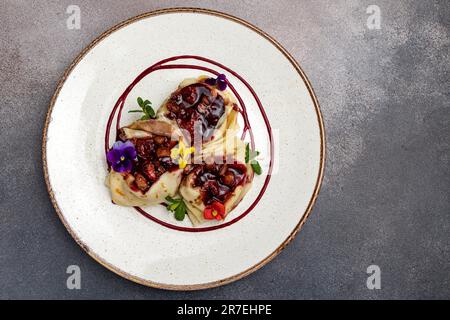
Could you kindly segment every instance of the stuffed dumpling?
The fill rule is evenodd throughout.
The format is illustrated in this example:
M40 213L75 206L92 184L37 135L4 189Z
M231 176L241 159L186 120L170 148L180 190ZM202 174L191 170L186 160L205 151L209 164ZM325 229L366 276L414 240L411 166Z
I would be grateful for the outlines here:
M228 129L234 130L237 125L237 117L239 113L236 100L229 90L219 90L215 85L210 85L205 81L209 78L205 76L186 79L180 83L176 91L172 93L159 109L157 113L158 119L169 122L178 127L183 131L184 135L189 137L192 145L198 141L206 143L219 139L225 135Z
M203 163L192 165L189 172L181 183L179 192L186 204L188 216L194 225L198 225L203 223L207 220L223 220L229 212L237 206L251 187L252 182L254 175L251 165L245 163L245 143L237 138L227 140L231 142L226 143L227 148L220 149L224 152L213 150L203 150Z
M136 157L133 161L131 170L124 172L116 172L112 167L106 180L106 184L110 188L112 200L115 204L126 206L144 206L162 203L167 196L173 196L177 193L182 177L183 169L180 169L178 164L171 158L171 150L178 144L178 139L177 129L168 123L151 119L149 120L139 120L126 127L121 128L119 134L120 141L126 142L135 148L135 153Z

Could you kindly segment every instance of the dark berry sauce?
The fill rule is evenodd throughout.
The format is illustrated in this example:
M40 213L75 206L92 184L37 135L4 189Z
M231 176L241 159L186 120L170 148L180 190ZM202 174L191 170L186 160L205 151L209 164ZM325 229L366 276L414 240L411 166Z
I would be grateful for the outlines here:
M200 61L214 65L231 74L243 83L252 95L257 104L265 123L269 137L270 147L270 159L268 172L263 185L255 200L243 213L231 220L214 226L200 227L191 228L172 224L159 219L154 216L150 213L139 207L135 207L136 210L149 219L168 228L180 231L193 232L201 232L210 231L226 227L235 223L250 213L260 200L266 190L270 180L273 164L272 160L274 152L272 138L272 132L270 124L261 102L255 91L247 81L236 72L220 63L204 57L189 55L182 55L167 58L157 62L144 70L128 86L116 102L108 118L104 140L105 154L110 150L110 135L114 120L115 119L115 126L117 136L120 130L120 121L123 108L128 95L135 85L148 75L159 70L183 69L192 70L199 70L218 76L220 73L208 67L202 65L190 64L166 64L183 59L191 59ZM228 86L239 102L240 106L238 110L242 116L244 124L243 131L241 139L244 140L247 132L249 134L250 142L252 149L255 149L254 137L247 113L245 104L239 93L229 81Z
M139 190L145 192L158 180L161 175L168 171L172 171L178 168L178 164L173 162L170 156L171 149L178 143L167 138L169 137L155 135L147 138L133 138L129 140L135 145L137 153L137 159L131 173L135 179L133 183L130 187L135 190Z
M193 185L195 187L200 187L202 200L204 204L209 205L216 201L223 203L228 199L230 194L235 190L237 186L242 185L245 181L247 169L244 164L238 164L206 164L200 165L193 169L195 177Z
M193 142L194 136L202 137L203 141L209 140L212 136L214 130L219 120L225 112L225 106L223 97L214 90L208 85L203 83L195 83L180 89L173 93L167 103L167 111L166 116L170 119L175 120L180 127L188 131Z

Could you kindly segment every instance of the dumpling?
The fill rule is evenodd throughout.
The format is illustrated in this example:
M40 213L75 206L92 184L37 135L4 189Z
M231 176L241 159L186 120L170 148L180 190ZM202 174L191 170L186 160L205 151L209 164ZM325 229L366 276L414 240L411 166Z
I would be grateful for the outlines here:
M222 91L217 88L206 83L207 76L200 76L200 77L186 79L180 83L178 89L170 95L157 112L158 119L169 122L181 129L185 136L189 137L192 145L198 141L206 143L219 139L225 135L228 130L236 130L237 124L237 117L239 113L236 100L228 89Z
M251 165L245 163L245 143L236 138L231 140L226 145L230 147L229 149L223 149L224 153L209 153L213 150L203 150L203 158L205 162L192 165L188 174L181 183L179 192L185 201L188 215L194 225L198 225L203 223L207 220L215 219L220 220L224 219L228 213L238 205L250 188L253 180L254 173ZM233 143L235 147L231 148Z
M168 123L152 119L150 120L139 120L126 127L120 129L119 135L120 141L129 141L134 145L137 156L133 163L132 169L128 172L119 173L111 169L106 181L107 186L110 188L112 200L116 204L124 206L147 206L162 203L167 196L173 196L177 193L182 177L183 169L180 169L178 164L173 161L171 157L171 149L178 144L178 136L177 129Z

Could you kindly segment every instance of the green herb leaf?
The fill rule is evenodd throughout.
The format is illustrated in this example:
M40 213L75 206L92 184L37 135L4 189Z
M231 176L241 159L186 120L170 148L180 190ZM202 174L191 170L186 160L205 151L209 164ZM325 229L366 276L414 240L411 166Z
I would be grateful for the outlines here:
M176 200L169 196L165 196L167 197L165 199L169 202L175 202Z
M137 100L138 105L140 106L142 110L131 110L127 112L132 113L138 113L136 112L144 113L140 120L156 119L156 113L152 107L152 104L150 100L145 100L145 101L140 97L138 97Z
M155 118L156 116L156 114L154 110L151 105L145 105L143 108L145 114L149 116L151 118Z
M254 160L251 162L251 166L255 174L256 173L257 175L261 175L262 173L262 169L258 161Z
M248 143L246 144L245 157L245 162L247 163L251 162L250 163L254 172L258 175L259 175L262 173L262 169L258 161L254 159L261 153L258 151L256 151L250 150L250 144Z
M167 209L170 211L174 212L180 205L180 203L178 202L174 202L176 203L173 203L169 205L168 205Z
M181 202L179 206L176 208L175 212L175 216L176 220L180 221L184 220L186 212L186 208L184 204L184 202Z
M183 200L184 199L174 199L167 195L166 200L170 203L167 207L168 212L169 211L174 212L176 220L183 221L186 214L186 206Z
M250 148L249 143L246 144L245 157L245 163L248 163L250 159Z
M248 163L249 163L250 160L252 160L260 154L260 152L258 151L250 150L250 144L248 143L246 144L245 157L245 162Z

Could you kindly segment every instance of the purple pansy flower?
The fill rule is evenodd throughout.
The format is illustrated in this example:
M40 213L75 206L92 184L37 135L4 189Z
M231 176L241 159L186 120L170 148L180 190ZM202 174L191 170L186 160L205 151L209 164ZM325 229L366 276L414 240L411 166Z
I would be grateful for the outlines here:
M113 144L113 146L107 154L107 159L113 170L120 173L132 171L133 163L137 156L137 153L134 144L130 141L127 140L126 142L118 141Z
M226 89L227 87L227 82L225 74L220 74L216 77L218 78L209 78L205 80L205 84L206 83L212 86L217 86L218 89L222 91Z

